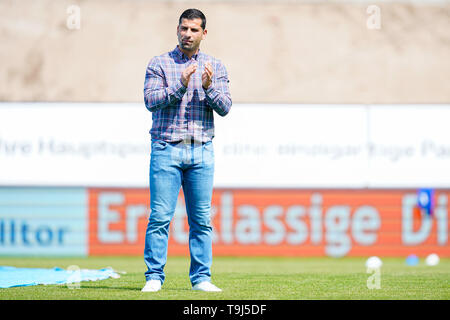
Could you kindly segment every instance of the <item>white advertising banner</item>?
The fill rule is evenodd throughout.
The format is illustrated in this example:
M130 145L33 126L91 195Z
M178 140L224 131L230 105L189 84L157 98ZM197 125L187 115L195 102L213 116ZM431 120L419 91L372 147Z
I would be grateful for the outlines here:
M247 187L362 187L367 184L367 155L363 150L367 137L367 119L365 107L353 105L340 106L328 105L239 105L225 117L216 122L216 173L215 178L218 184L228 187L236 186Z
M150 114L142 104L60 103L13 103L0 105L0 185L110 186L142 186L148 183L148 165L150 157L149 128L152 122Z
M361 188L370 187L383 188L450 187L450 105L301 105L235 104L227 116L221 117L215 113L215 186L235 188ZM0 103L0 186L24 185L51 186L138 187L147 187L150 156L150 140L151 114L142 103Z
M408 105L404 106L390 105L381 105L379 106L371 106L368 110L369 126L368 130L370 134L368 144L368 162L367 167L369 187L407 187L411 186L438 187L450 187L450 105Z

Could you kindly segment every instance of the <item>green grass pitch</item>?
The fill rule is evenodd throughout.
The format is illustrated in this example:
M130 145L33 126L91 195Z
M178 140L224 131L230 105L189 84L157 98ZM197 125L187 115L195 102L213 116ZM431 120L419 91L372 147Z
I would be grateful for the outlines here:
M0 265L20 267L49 268L57 267L66 268L74 264L83 269L101 269L109 266L118 271L125 271L121 278L98 281L80 282L80 289L71 289L66 285L43 285L0 289L0 300L29 299L61 300L65 299L86 300L105 299L109 300L120 299L133 300L138 299L189 300L193 299L198 300L208 299L213 300L314 300L330 299L347 300L353 299L360 300L381 299L385 300L428 299L450 299L450 259L441 259L438 266L428 267L422 258L418 266L406 266L404 258L382 258L383 264L380 274L380 289L368 289L367 281L371 274L366 273L365 258L286 258L264 257L214 257L212 271L212 281L224 291L219 293L208 293L192 291L188 277L189 261L188 257L169 257L165 270L166 280L161 291L154 293L145 293L139 292L145 283L144 273L146 269L142 257L100 257L78 258L26 258L0 257Z

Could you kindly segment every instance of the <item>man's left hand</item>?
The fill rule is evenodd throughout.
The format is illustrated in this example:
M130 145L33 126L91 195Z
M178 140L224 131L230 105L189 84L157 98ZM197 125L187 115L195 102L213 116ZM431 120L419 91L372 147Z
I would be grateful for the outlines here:
M210 86L212 81L213 71L211 63L209 61L207 62L206 62L204 71L202 74L202 85L204 89L206 89Z

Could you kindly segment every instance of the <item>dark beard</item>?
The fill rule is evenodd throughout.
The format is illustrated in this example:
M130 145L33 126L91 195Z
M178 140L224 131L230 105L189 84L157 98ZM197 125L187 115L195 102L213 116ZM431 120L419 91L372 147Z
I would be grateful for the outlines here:
M193 43L191 46L182 45L184 44L180 43L180 47L185 50L188 51L193 51L196 49L193 47Z

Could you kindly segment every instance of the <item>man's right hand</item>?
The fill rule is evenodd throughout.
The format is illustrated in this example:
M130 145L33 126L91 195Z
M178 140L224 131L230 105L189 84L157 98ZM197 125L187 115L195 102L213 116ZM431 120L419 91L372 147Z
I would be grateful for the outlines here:
M191 64L184 70L183 71L181 77L181 81L185 87L187 87L190 79L191 75L195 73L197 68L197 64Z

